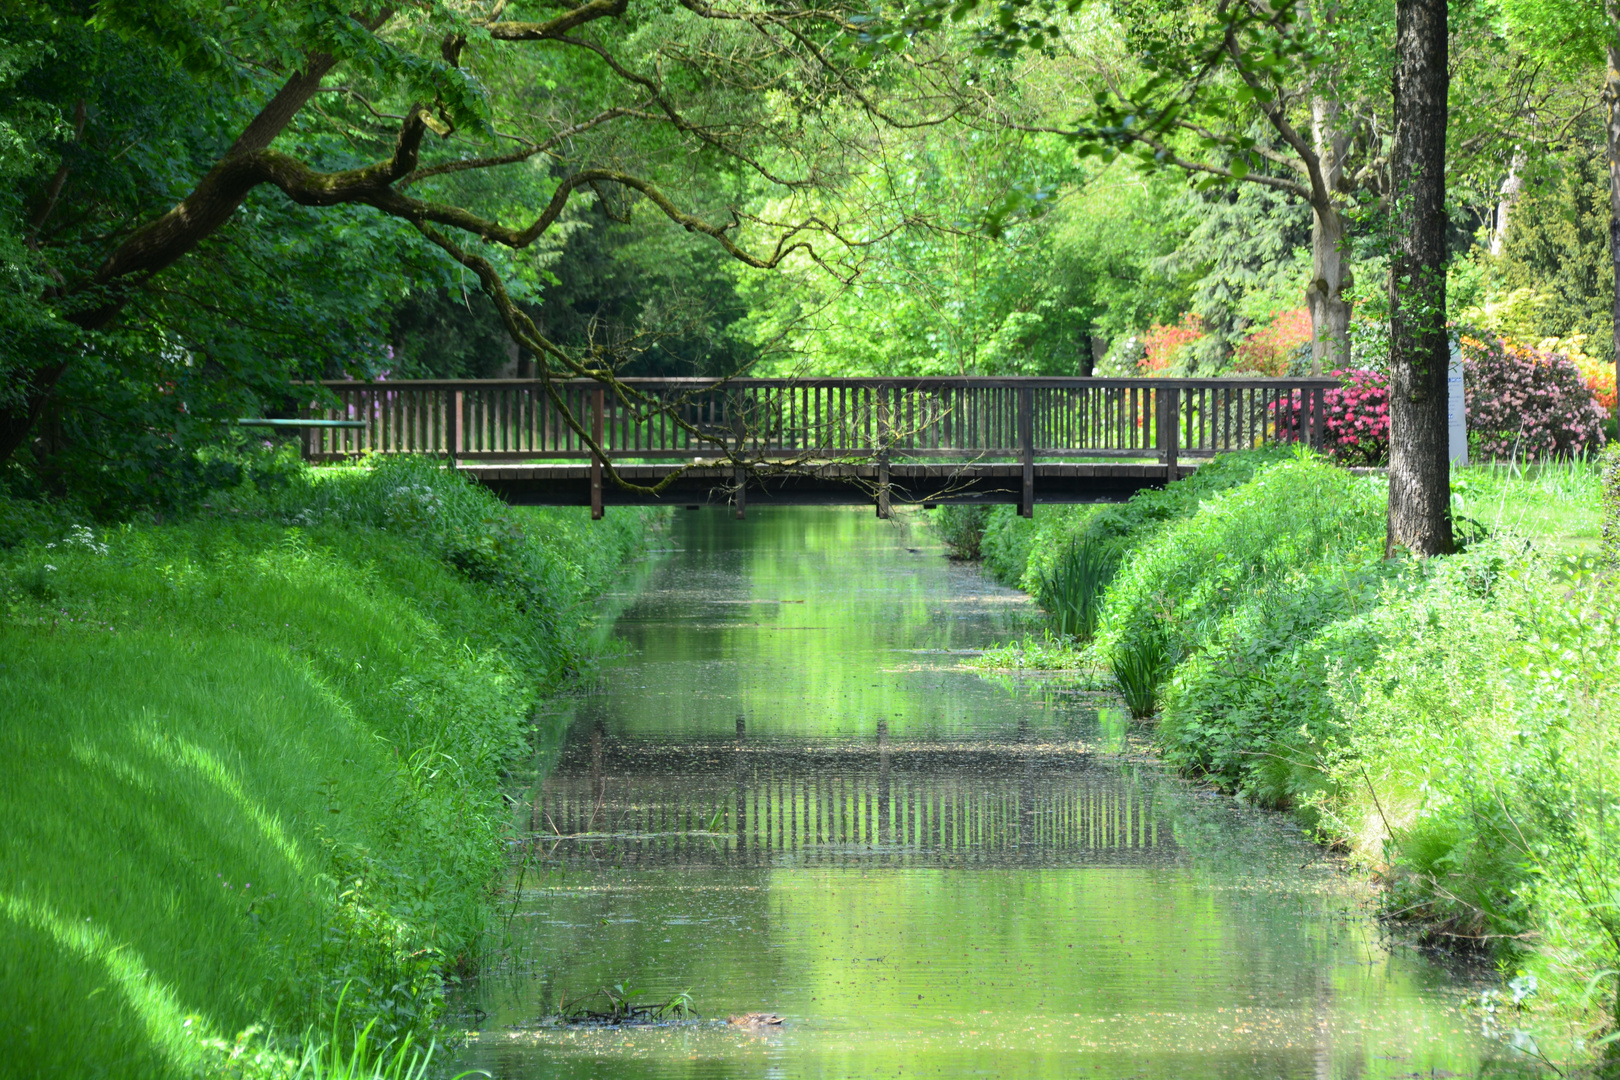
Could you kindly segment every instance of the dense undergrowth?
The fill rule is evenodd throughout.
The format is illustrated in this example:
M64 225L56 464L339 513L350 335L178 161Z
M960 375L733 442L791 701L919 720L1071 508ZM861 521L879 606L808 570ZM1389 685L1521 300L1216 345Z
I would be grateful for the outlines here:
M1615 576L1620 554L1620 458L1611 450L1606 464L1458 470L1455 506L1470 541L1464 553L1434 560L1383 560L1385 483L1285 449L1220 457L1190 478L1117 507L1044 508L1030 521L1005 510L941 513L941 532L958 549L978 545L988 571L1035 594L1061 624L1064 608L1089 588L1099 609L1094 636L1076 643L1076 662L1112 673L1136 713L1157 717L1157 740L1167 761L1260 805L1293 811L1330 843L1344 846L1379 877L1385 909L1436 942L1489 951L1516 984L1526 1028L1539 1029L1543 1050L1590 1066L1620 1011L1620 687L1620 605ZM1086 588L1062 583L1073 566L1085 566ZM1606 511L1599 473L1606 468L1610 486Z
M590 599L640 546L651 518L622 511L594 524L574 510L516 510L429 462L390 461L346 469L275 469L181 521L94 529L60 506L0 500L0 716L0 1038L0 1076L180 1076L277 1070L308 1031L330 1032L342 997L338 1042L351 1025L371 1023L371 1045L428 1037L446 984L475 965L503 852L502 773L529 744L533 704L589 660Z

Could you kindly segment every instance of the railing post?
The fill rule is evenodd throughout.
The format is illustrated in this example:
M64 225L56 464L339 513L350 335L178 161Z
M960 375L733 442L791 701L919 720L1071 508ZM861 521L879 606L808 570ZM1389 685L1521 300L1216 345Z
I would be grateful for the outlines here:
M591 520L600 520L604 516L602 478L602 458L593 448L591 456L590 478ZM591 393L591 421L592 437L596 447L601 447L603 438L603 416L605 404L604 390L599 387Z
M888 519L891 515L890 462L890 440L892 426L888 401L888 387L878 387L877 419L878 429L878 450L877 455L878 477L876 497L876 516L881 519Z
M1179 479L1178 460L1180 425L1179 388L1165 387L1157 390L1156 396L1157 426L1157 439L1159 447L1159 460L1166 466L1166 483Z
M1311 411L1312 421L1310 446L1320 452L1325 446L1325 394L1322 388L1318 387L1311 390Z
M1019 507L1019 515L1028 518L1033 517L1034 483L1034 387L1025 386L1019 389L1018 408L1019 434L1021 448L1022 478Z
M324 439L324 435L320 433L319 429L311 428L305 428L301 434L302 449L304 460L309 461L314 460L318 439ZM300 408L299 415L305 419L315 419L313 404L309 403Z
M458 468L458 460L463 448L463 435L464 397L461 389L446 393L446 422L445 429L447 454L452 468Z

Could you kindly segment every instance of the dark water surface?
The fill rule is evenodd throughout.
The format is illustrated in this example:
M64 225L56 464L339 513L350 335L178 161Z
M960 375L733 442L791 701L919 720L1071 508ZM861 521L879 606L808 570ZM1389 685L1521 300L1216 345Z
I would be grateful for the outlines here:
M962 653L1022 633L1031 617L1026 599L946 560L930 535L853 511L752 509L746 523L707 510L676 517L666 553L615 627L628 648L581 701L555 767L531 796L521 887L501 920L511 945L464 1003L480 1029L457 1063L504 1077L1350 1077L1476 1076L1491 1049L1465 1005L1475 987L1410 950L1386 948L1356 886L1285 822L1169 779L1131 754L1125 724L1107 701L1048 682L1001 683L961 669ZM707 1020L615 1030L558 1025L547 1018L614 984L659 1001L685 990ZM756 1034L720 1022L730 1013L779 1012L783 1028Z

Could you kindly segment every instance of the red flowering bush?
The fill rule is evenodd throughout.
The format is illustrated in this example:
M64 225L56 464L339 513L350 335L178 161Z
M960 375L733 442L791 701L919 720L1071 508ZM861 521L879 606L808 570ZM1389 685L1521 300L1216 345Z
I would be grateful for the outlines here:
M1143 337L1145 354L1140 366L1143 373L1156 374L1168 369L1182 350L1204 336L1202 317L1195 313L1186 313L1179 324L1173 325L1154 324Z
M1501 337L1461 338L1465 372L1465 397L1470 434L1477 436L1480 455L1493 458L1539 459L1578 455L1601 446L1605 414L1576 366L1564 355L1544 353Z
M1296 310L1273 312L1270 322L1251 333L1237 348L1234 355L1234 367L1241 372L1254 372L1262 375L1276 377L1288 374L1290 362L1303 345L1310 343L1314 339L1309 309L1301 308Z
M1387 377L1371 369L1333 370L1332 375L1343 380L1343 386L1323 391L1323 449L1346 466L1375 466L1387 463L1389 418ZM1290 399L1278 402L1273 410L1277 437L1285 442L1304 439L1309 407L1309 395L1296 394Z

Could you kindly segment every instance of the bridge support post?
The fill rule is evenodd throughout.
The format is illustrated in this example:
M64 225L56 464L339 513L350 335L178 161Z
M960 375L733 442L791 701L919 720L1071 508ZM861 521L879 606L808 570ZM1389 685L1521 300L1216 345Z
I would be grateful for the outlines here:
M878 430L878 449L877 458L878 478L876 496L876 516L880 519L891 518L890 453L890 437L891 421L886 389L878 390L877 410Z
M1180 425L1179 388L1168 387L1156 389L1156 413L1157 441L1160 461L1166 466L1166 483L1179 479L1178 460Z
M445 393L445 430L446 453L452 468L457 468L463 447L464 392L459 389Z
M602 458L593 450L591 458L590 480L591 514L592 520L600 520L604 515L602 477ZM592 437L597 447L602 445L603 434L604 392L600 387L591 392L591 414Z
M746 520L746 494L747 470L745 466L738 464L734 471L735 488L734 503L736 520Z
M1020 387L1018 402L1018 421L1022 469L1022 480L1019 504L1019 515L1029 519L1033 516L1034 484L1034 387Z

